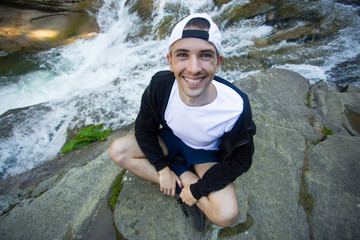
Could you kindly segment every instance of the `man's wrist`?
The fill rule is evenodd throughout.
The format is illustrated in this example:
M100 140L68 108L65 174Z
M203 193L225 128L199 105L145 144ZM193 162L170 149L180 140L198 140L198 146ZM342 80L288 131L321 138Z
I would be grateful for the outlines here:
M157 172L159 173L157 174L162 175L168 173L170 171L171 171L169 167L167 166L166 166Z

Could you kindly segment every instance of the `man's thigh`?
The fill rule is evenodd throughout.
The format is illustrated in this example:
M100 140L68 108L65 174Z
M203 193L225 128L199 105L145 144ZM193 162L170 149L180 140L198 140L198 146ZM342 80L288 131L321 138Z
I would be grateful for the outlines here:
M208 195L208 199L213 208L226 208L236 210L238 209L238 201L234 185L235 184L231 183L227 185L227 186L220 190L216 191L213 192ZM195 170L197 174L200 178L202 178L206 171L214 165L219 163L212 162L208 162L210 163L196 164L194 166Z
M114 150L119 154L123 154L129 157L134 158L143 158L147 157L145 155L139 146L134 134L130 134L132 135L127 135L117 139L113 142L111 148ZM160 137L158 137L159 143L162 148L165 155L166 157L168 153L166 146Z

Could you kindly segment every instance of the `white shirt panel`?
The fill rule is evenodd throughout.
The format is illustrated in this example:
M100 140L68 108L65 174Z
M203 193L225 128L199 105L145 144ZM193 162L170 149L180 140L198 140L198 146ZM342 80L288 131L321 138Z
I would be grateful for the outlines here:
M218 150L220 140L219 138L226 132L230 131L243 110L243 100L239 94L229 87L216 81L212 81L217 91L217 97L212 103L198 107L192 107L185 104L180 97L177 81L175 80L170 96L168 104L165 113L165 119L168 125L176 136L180 138L185 144L195 149Z

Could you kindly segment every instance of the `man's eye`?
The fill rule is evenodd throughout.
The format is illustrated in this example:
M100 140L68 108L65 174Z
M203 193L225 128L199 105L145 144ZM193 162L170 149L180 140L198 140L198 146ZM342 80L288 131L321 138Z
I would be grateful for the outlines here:
M179 58L183 58L187 57L187 54L185 53L178 53L177 56Z
M208 53L205 53L200 56L203 58L204 58L208 59L213 57L212 54Z

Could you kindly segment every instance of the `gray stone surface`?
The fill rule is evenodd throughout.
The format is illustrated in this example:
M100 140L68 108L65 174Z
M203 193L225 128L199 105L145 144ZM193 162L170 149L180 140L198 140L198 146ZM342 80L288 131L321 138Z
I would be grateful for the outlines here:
M359 181L360 172L358 118L360 111L359 89L354 87L349 92L341 92L323 82L309 88L307 80L298 74L286 70L271 69L235 82L249 96L252 106L253 114L258 130L254 139L256 148L251 169L235 181L240 211L239 220L230 228L223 229L208 222L204 231L200 234L193 227L191 218L186 218L175 199L161 194L157 185L139 178L128 172L123 177L123 188L119 196L114 213L114 221L123 238L133 240L142 239L310 239L310 235L315 239L359 239L360 202ZM0 218L0 235L5 239L89 239L89 230L102 209L112 184L121 169L111 162L106 150L113 139L132 132L131 126L112 135L107 142L93 145L70 154L65 158L56 159L24 174L0 182L0 207L3 214ZM312 212L305 212L303 206L299 204L299 193L304 183L304 179L315 202ZM325 126L332 130L335 135L325 136L322 130ZM308 92L311 93L310 107L306 106ZM303 169L304 163L308 163L308 169ZM351 108L351 115L344 113ZM317 140L322 140L317 144L312 144Z
M315 239L359 239L360 235L360 230L359 226L360 220L360 149L360 137L338 136L328 136L327 140L310 149L310 170L307 175L310 192L314 195L315 202L312 220L314 235Z
M128 134L132 131L130 127L115 132L104 142L100 142L61 157L23 174L8 178L0 182L0 206L3 212L0 218L0 233L1 239L82 239L91 229L93 223L108 195L114 180L121 170L109 158L108 149L112 141L117 137Z

